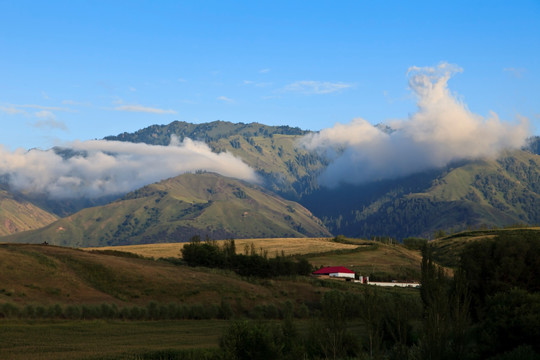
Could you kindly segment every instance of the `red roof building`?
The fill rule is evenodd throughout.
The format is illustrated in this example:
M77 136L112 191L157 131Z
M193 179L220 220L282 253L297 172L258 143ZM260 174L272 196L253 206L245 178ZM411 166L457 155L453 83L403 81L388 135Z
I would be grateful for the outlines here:
M312 273L315 275L326 275L332 277L350 278L354 279L355 275L354 271L353 271L342 266L335 266L331 267L324 267Z

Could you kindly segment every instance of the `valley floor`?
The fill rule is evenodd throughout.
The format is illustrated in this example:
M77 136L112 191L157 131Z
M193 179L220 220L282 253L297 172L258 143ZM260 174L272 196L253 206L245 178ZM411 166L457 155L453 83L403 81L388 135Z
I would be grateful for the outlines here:
M223 331L230 325L230 321L222 320L147 321L107 321L103 320L83 321L53 320L0 320L0 359L7 360L17 360L38 359L42 360L83 359L99 359L128 358L131 353L134 357L138 354L168 350L181 350L197 348L217 348Z

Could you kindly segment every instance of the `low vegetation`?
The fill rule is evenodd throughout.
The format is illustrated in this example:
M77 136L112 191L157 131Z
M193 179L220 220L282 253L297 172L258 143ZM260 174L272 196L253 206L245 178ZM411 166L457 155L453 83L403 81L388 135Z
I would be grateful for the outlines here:
M529 229L510 229L478 233L464 233L430 242L413 239L401 245L382 239L370 241L336 237L334 241L349 243L355 248L308 255L307 260L323 259L327 262L359 259L368 254L390 261L416 254L420 267L421 289L382 288L303 276L238 275L234 261L236 256L279 261L294 258L281 255L271 258L250 247L246 254L238 253L232 240L221 243L194 241L186 246L196 262L188 266L190 255L171 263L116 251L89 252L50 246L24 245L0 245L0 323L0 336L7 345L0 347L0 358L11 359L31 358L39 354L44 359L80 358L93 359L444 359L537 359L540 353L538 342L540 325L540 232ZM435 253L445 241L458 242L462 239L464 244L447 248L447 252L457 251L457 265L450 271L436 264ZM214 261L201 268L199 261ZM217 263L224 268L209 268Z
M285 276L294 276L299 275L306 276L312 273L312 266L305 258L295 259L291 257L286 257L283 253L272 258L268 258L267 253L257 253L254 246L246 249L244 254L237 254L235 240L233 239L225 241L221 247L215 242L201 242L199 237L194 237L189 244L186 244L182 249L183 260L190 266L204 266L213 268L230 269L243 276L253 276L266 278L270 277Z

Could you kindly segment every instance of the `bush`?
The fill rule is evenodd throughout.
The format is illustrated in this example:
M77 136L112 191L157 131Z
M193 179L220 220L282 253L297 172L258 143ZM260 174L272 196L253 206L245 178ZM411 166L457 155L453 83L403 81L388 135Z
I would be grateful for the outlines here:
M280 345L282 338L281 334L279 330L266 324L260 323L255 324L247 321L235 322L225 333L220 342L220 347L223 353L224 359L239 360L254 360L259 359L263 360L278 359L283 359L282 348Z
M10 303L4 303L0 308L0 317L11 318L17 317L20 316L20 311L18 307Z

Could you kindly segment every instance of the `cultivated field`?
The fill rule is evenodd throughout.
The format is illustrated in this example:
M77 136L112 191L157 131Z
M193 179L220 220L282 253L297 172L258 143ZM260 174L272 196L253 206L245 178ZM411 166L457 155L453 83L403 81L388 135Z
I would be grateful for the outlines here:
M268 256L272 257L283 252L286 255L302 255L310 253L322 253L337 250L349 250L357 248L358 245L338 243L333 241L333 238L261 238L259 239L235 239L237 253L244 253L250 250L252 244L258 254L261 250L268 253ZM163 243L157 244L100 247L94 248L85 248L85 250L113 250L129 252L146 257L155 258L181 257L181 250L185 243ZM221 242L217 241L218 245Z

